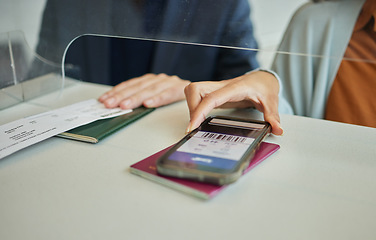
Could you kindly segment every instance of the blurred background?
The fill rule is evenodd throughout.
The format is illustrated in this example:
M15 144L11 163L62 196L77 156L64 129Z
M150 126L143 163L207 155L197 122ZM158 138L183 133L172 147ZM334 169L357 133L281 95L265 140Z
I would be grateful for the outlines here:
M249 0L252 10L251 17L254 27L255 36L259 44L259 48L265 50L259 54L258 58L262 67L268 68L270 66L273 56L269 51L275 50L279 42L293 12L301 5L308 0L290 0L286 1L274 0ZM0 0L0 33L17 30L21 30L24 32L27 42L32 49L35 49L38 41L38 36L40 29L43 11L46 1L47 0L35 0L31 1L27 0Z

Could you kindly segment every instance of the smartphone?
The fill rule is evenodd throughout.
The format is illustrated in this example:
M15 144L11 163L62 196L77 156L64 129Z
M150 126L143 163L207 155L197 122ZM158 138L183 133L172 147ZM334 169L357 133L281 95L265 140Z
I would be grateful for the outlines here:
M162 175L188 179L220 185L224 185L229 184L237 180L248 166L251 160L260 144L269 133L271 128L269 123L262 121L221 116L209 117L196 129L188 134L161 157L157 161L157 172Z

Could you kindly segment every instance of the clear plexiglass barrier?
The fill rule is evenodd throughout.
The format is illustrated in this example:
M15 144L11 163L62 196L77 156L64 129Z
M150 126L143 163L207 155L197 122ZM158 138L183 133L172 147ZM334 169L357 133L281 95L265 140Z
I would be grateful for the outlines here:
M343 61L368 64L368 67L375 67L375 48L369 48L364 55L364 48L347 51L354 30L358 30L358 18L366 1L361 0L323 1L291 0L284 1L270 0L141 0L104 1L74 0L61 1L55 0L23 1L0 0L5 17L0 26L2 47L0 51L6 58L1 60L0 86L4 91L36 78L54 75L58 80L46 82L55 84L55 89L47 87L42 90L24 86L10 94L15 102L27 100L25 87L33 90L33 95L63 88L66 84L66 77L102 84L115 85L128 79L148 73L164 73L192 81L231 79L259 67L274 70L280 77L284 88L282 95L293 109L287 108L281 111L314 117L322 117L322 111L316 110L315 105L324 104L338 69ZM19 62L12 60L19 39L24 40L23 33L28 44L26 56L19 58ZM16 30L21 32L10 32Z
M28 101L45 94L60 90L63 85L63 80L61 76L62 70L61 64L54 63L42 58L34 53L30 48L25 39L24 33L20 31L12 31L14 32L1 33L0 36L0 92L0 110L22 102ZM66 69L70 69L68 65Z

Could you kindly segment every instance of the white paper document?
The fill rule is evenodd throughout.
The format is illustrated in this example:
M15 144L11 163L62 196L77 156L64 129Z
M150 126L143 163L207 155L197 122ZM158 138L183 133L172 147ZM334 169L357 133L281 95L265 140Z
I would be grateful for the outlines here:
M22 119L17 120L0 126L0 159L26 147L61 133L97 120L119 116L130 112L133 110L123 110L119 108L108 109L101 103L94 99L84 101L61 108L35 115Z

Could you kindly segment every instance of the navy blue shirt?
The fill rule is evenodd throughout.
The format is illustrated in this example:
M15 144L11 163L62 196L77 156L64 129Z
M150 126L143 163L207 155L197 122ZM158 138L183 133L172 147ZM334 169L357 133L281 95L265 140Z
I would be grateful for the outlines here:
M65 63L71 63L75 66L70 71L70 75L85 81L111 85L115 85L127 79L149 73L164 73L168 75L176 75L181 78L192 81L222 80L238 76L258 67L255 51L239 50L190 44L165 42L163 40L226 46L256 49L257 43L253 35L253 27L249 17L250 11L248 0L120 0L93 1L89 0L48 0L45 7L37 50L40 55L51 61L59 62L68 43L74 38L85 33L94 34L125 36L139 38L158 39L163 41L152 41L130 39L122 40L111 38L86 35L75 40L68 50ZM139 11L134 9L134 3L140 4L141 14L148 17L141 18ZM143 2L147 4L154 12L142 7Z

